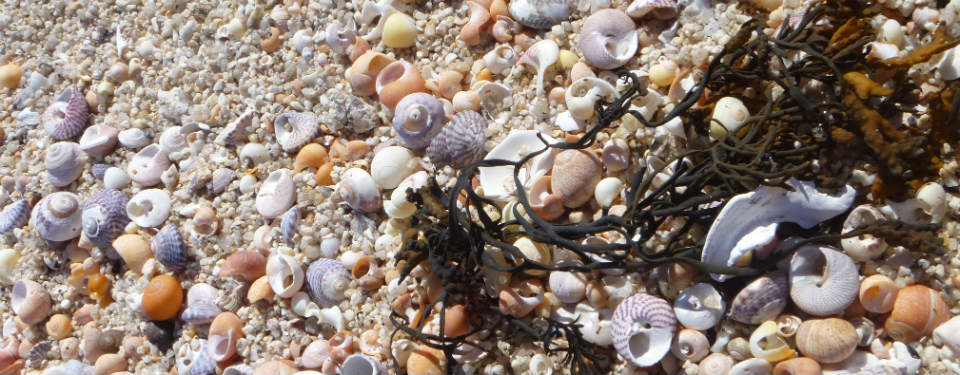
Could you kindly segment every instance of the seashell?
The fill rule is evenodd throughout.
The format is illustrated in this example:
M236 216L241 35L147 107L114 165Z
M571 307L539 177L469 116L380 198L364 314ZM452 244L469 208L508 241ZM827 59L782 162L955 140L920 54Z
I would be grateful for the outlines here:
M683 326L699 330L707 330L715 326L721 320L724 310L724 302L718 291L712 285L705 283L699 283L680 291L673 308L677 319Z
M188 323L196 325L207 324L211 323L222 311L218 305L211 300L199 300L201 301L188 302L188 307L180 314L180 319Z
M397 103L392 122L393 128L397 134L402 145L414 149L421 149L427 147L432 139L440 132L445 122L445 113L442 103L434 97L426 93L413 93L406 96Z
M483 41L482 37L491 17L487 7L477 2L471 1L466 2L469 15L468 21L463 26L460 31L458 38L463 41L468 46L474 46L478 45Z
M330 48L335 52L339 54L343 54L348 52L348 48L354 45L357 36L356 29L356 25L351 17L347 26L335 21L329 24L325 31L325 41Z
M299 370L292 361L279 359L275 359L264 362L258 365L251 371L250 375L293 375Z
M48 335L55 340L59 340L69 336L72 331L72 326L70 318L63 314L55 314L45 323L45 329Z
M221 362L229 360L237 354L237 342L244 337L243 328L244 324L237 315L230 311L226 311L219 314L212 322L209 329L207 353L214 361Z
M20 82L23 75L22 67L14 63L10 63L0 66L0 83L10 91L14 91L20 86Z
M141 306L144 313L152 320L161 321L170 319L176 316L181 306L183 299L183 293L179 281L174 277L167 275L159 275L152 278L144 290L141 301Z
M931 222L938 223L942 221L947 211L947 197L943 186L935 182L929 182L920 187L917 191L916 195L916 199L920 207L925 213L931 217Z
M169 155L182 150L188 146L187 136L192 132L197 130L196 126L172 126L174 127L169 127L162 132L158 141L161 151L165 154Z
M400 60L384 66L377 76L375 84L375 89L380 103L392 110L393 110L401 99L412 93L426 91L425 82L419 70L412 64L406 61Z
M171 163L166 153L162 152L160 146L155 143L141 150L129 160L126 170L128 176L135 182L145 187L149 187L161 183L161 175L169 168Z
M841 239L841 245L846 254L850 256L854 261L863 262L877 258L885 252L888 246L883 238L879 238L870 234L864 234L854 237ZM865 204L856 207L849 213L843 224L843 232L849 232L856 229L861 226L868 225L885 218L882 212L872 205Z
M341 175L341 180L339 186L340 195L345 202L354 210L360 213L375 213L380 209L381 205L380 197L376 182L365 170L357 168L350 168Z
M55 140L60 141L74 138L81 133L86 125L88 118L89 108L83 93L75 87L71 86L64 90L47 108L42 115L42 121L44 130Z
M68 142L64 141L55 143L49 146L46 150L44 158L44 162L47 172L46 176L52 185L59 187L63 187L68 185L78 178L82 173L87 161L87 155L81 150L80 145L74 142Z
M214 141L217 144L223 145L236 143L244 141L249 133L255 113L253 109L249 109L229 123L220 131Z
M775 321L777 323L778 335L785 338L794 336L802 321L800 318L794 315L785 314L778 317Z
M954 316L934 329L932 335L934 344L943 345L944 348L948 348L955 353L960 353L960 337L955 333L960 331L960 316Z
M461 304L454 305L447 309L444 314L444 328L443 333L445 337L456 337L465 335L471 331L467 307Z
M280 254L274 254L269 257L266 264L266 274L271 287L275 294L284 298L289 298L296 294L300 290L303 285L304 279L304 273L298 262L289 256Z
M874 324L870 319L863 317L852 318L850 322L854 327L858 338L857 347L869 347L872 342L876 337L876 328Z
M941 77L946 81L951 81L960 78L960 47L955 47L946 51L937 65L937 69L940 73Z
M805 356L824 364L836 363L845 360L855 351L859 341L859 337L853 325L845 320L837 318L827 318L809 320L802 323L798 329L796 337L797 348Z
M30 217L30 210L29 201L22 199L9 204L5 206L2 212L0 212L0 235L5 234L17 228L20 228L27 224Z
M643 367L651 366L659 362L670 349L676 329L677 320L668 302L658 297L644 293L638 293L622 301L615 310L611 319L614 347L620 355L636 366Z
M410 353L406 361L406 373L412 375L440 375L445 373L445 356L443 352L437 349L432 348L421 343L417 348Z
M938 291L922 285L910 285L899 290L891 313L884 325L887 334L894 340L904 342L913 342L925 336L929 336L937 326L947 321L950 317L949 309Z
M513 35L521 31L521 25L508 16L494 16L495 21L491 29L491 34L497 42L504 43L511 41L513 39Z
M316 143L311 143L301 147L294 161L294 172L297 173L307 167L311 167L318 169L329 160L329 156L325 147Z
M574 119L581 120L587 120L593 117L595 112L597 102L601 100L605 102L610 102L615 99L618 94L617 90L608 82L597 78L585 77L574 82L567 90L565 94L565 100L567 108Z
M275 117L273 123L277 141L285 152L294 152L298 150L313 139L318 134L320 129L317 116L311 112L285 112Z
M750 116L749 111L740 99L733 97L723 97L716 102L711 116L710 135L713 139L721 139L725 137L729 134L735 134L747 121Z
M337 363L342 363L346 357L354 352L354 337L351 332L345 331L341 331L334 334L329 340L331 355L332 359Z
M339 369L341 374L362 375L387 375L387 370L383 363L367 355L357 353L349 356L344 360Z
M773 367L770 362L757 358L751 358L737 363L730 368L728 375L748 375L771 374Z
M528 48L521 57L517 60L517 64L524 65L528 65L537 73L536 84L537 89L536 94L539 98L544 95L544 78L546 70L557 62L559 55L559 47L557 43L549 38L536 43ZM548 2L552 0L518 0L511 3L511 10L515 3L535 2L539 1Z
M91 173L96 179L100 180L104 180L105 174L106 176L106 171L110 168L115 168L109 164L101 163L97 163L92 165L90 169Z
M253 250L240 250L228 255L220 269L220 276L231 276L238 277L248 282L255 280L261 276L265 275L266 269L265 270L267 260L260 252Z
M102 157L110 153L116 145L118 140L118 130L112 126L99 124L95 124L87 128L84 132L79 141L79 148L91 156L97 158Z
M52 302L49 294L41 284L31 280L21 279L15 283L10 298L10 306L13 311L24 324L33 325L42 321L49 316Z
M642 18L648 16L663 20L669 20L675 18L679 12L679 3L675 0L636 0L629 5L626 12L630 17L637 18Z
M0 249L0 284L7 285L13 284L12 277L17 266L20 255L15 249Z
M544 300L544 290L539 279L530 279L524 280L514 279L507 288L501 290L498 297L499 304L499 309L505 314L520 318L526 316Z
M131 180L124 170L120 168L116 167L110 167L106 169L103 176L104 186L107 189L119 189L124 187L129 184Z
M149 243L141 236L137 234L124 234L119 236L113 241L111 245L124 261L127 265L129 269L139 274L143 268L144 263L153 256Z
M578 150L565 150L558 153L555 159L552 170L551 191L562 200L565 207L576 208L588 202L593 196L594 191L602 176L602 165L600 160L592 151Z
M557 24L565 20L570 16L571 10L568 1L564 0L513 0L509 2L508 9L510 16L519 23L525 26L537 29L548 29Z
M404 179L391 194L390 200L384 202L384 209L388 216L392 218L405 218L410 216L416 212L417 208L415 204L407 199L407 189L418 190L426 186L429 177L425 171L421 171L413 174Z
M503 74L513 67L516 64L518 57L513 48L508 44L499 44L483 56L483 59L487 68L494 74Z
M484 112L491 116L512 105L512 93L511 89L504 85L499 83L489 82L485 82L476 90L477 94L480 98L480 105Z
M734 320L746 324L759 324L767 320L772 319L782 312L788 301L788 285L784 274L774 274L773 275L760 277L749 284L738 293L731 304L729 317Z
M698 363L697 375L728 375L734 364L734 360L728 355L721 353L712 353Z
M280 169L272 172L262 184L257 193L255 204L257 211L266 218L274 218L280 216L290 208L296 202L296 188L294 184L291 171L287 169Z
M649 77L652 83L653 83L660 87L669 87L674 80L676 76L678 68L677 64L674 61L661 57L658 63L650 67L649 72Z
M81 218L83 232L87 239L103 250L112 249L111 243L123 232L130 219L127 215L126 210L128 199L123 193L115 189L107 189L95 192L85 202Z
M807 357L799 357L785 360L778 363L773 367L772 374L777 375L791 375L814 374L821 374L822 370L820 365L817 361Z
M773 363L796 356L796 351L793 350L784 339L777 334L778 330L777 323L771 320L764 322L754 330L749 339L750 350L754 357L766 360L767 361Z
M529 197L529 203L533 212L546 220L554 220L562 216L565 211L562 200L551 191L552 176L542 176L536 180L530 188Z
M474 90L462 91L455 94L451 102L453 108L451 112L454 114L465 111L479 111L482 109L481 104L481 99L478 92Z
M49 194L39 201L33 209L31 214L30 225L36 229L41 238L50 241L67 241L79 236L82 229L81 217L82 213L79 197L74 193L62 191Z
M188 256L186 250L186 245L177 227L172 224L167 224L155 235L151 242L151 246L155 259L162 264L174 270L182 270L187 266Z
M725 266L748 263L753 250L767 250L768 245L776 243L776 224L782 222L792 222L808 229L823 221L845 212L853 202L857 191L847 184L840 195L820 193L812 182L789 179L786 184L794 189L792 192L778 187L762 186L752 192L738 195L728 201L712 224L705 240L701 260L706 263ZM730 276L711 273L711 277L718 281L724 281Z
M586 275L579 272L557 271L551 271L548 280L550 290L562 303L578 303L586 296ZM563 262L557 265L563 265Z
M137 149L146 146L150 141L142 129L136 128L131 128L119 132L117 136L118 142L124 147L132 149Z
M804 312L817 316L826 316L840 313L856 300L859 289L859 274L856 266L850 258L842 253L827 247L805 246L796 251L790 262L789 278L791 299Z
M282 216L281 227L281 234L284 242L291 246L294 244L293 238L297 232L297 228L300 218L300 212L299 207L293 206Z
M420 167L412 152L403 147L397 146L388 146L378 151L374 157L370 165L371 175L375 183L382 189L387 190L396 188L403 179L417 171Z
M267 149L263 144L251 142L246 144L240 149L239 156L240 160L247 165L254 166L266 162L270 157L269 151Z
M320 338L307 345L300 357L303 367L312 369L315 368L321 368L325 363L331 361L329 342L327 340Z
M552 258L550 249L545 244L533 241L528 237L520 237L512 243L521 253L526 259L520 261L520 262L529 261L536 262L544 265L548 265L552 262L551 259ZM526 270L525 273L536 276L545 276L548 272L544 270Z
M431 85L434 87L428 87L438 95L441 97L448 99L452 99L454 94L462 90L460 84L464 77L462 73L455 70L447 70L440 73L433 81Z
M166 219L169 214L171 202L170 194L167 191L159 189L147 189L139 192L132 197L126 204L126 212L128 217L136 224L141 227L156 227L161 225Z
M407 319L407 321L414 325L418 324L426 311L425 310L428 303L425 297L416 291L412 291L403 294L396 298L391 305L391 309Z
M211 180L208 189L215 194L219 194L226 190L227 186L236 178L237 174L235 170L227 168L219 168L213 172Z
M181 345L175 356L177 372L184 375L211 375L215 373L217 365L215 361L208 355L209 340L197 340Z
M194 213L191 223L191 230L195 235L204 236L209 236L213 234L217 231L218 227L217 215L213 208L209 206L200 206Z
M127 359L120 355L115 353L105 353L97 358L94 365L94 374L111 374L126 371L127 367Z
M272 287L270 285L268 276L261 276L252 282L247 292L246 297L250 304L254 304L262 300L268 300L273 298L274 294Z
M629 166L630 158L630 152L628 144L622 139L617 138L610 141L604 146L601 159L606 170L612 172L618 172L624 170Z
M322 308L328 307L336 304L345 297L344 293L349 285L351 278L349 270L339 261L325 258L320 258L311 263L306 273L307 286L307 290L311 298L315 303Z
M638 34L633 20L625 12L615 9L602 9L592 14L583 21L579 46L586 60L592 65L600 69L609 70L621 67L635 55L638 47Z
M695 329L686 328L679 331L674 339L671 348L671 353L679 359L685 361L698 362L710 353L710 346L709 341L703 333Z
M465 111L455 114L448 124L444 126L440 133L432 139L426 150L426 154L435 165L448 165L454 168L462 168L481 159L484 151L484 144L486 140L485 130L487 126L487 120L477 112L471 111Z
M383 24L382 37L381 39L386 46L392 48L407 48L413 46L416 40L417 32L416 24L412 17L402 13L396 12L386 17Z
M377 86L378 77L382 69L394 62L395 60L381 53L369 51L356 58L346 73L347 79L353 89L355 95L360 96L369 96L378 92Z
M883 314L887 313L893 310L895 302L899 289L890 278L880 274L875 274L866 278L860 283L859 292L860 303L866 311L874 313Z

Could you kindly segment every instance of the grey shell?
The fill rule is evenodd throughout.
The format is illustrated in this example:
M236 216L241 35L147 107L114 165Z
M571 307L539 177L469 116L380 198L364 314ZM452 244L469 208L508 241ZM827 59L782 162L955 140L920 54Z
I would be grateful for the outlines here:
M487 120L479 113L470 110L457 113L437 136L433 138L426 152L432 162L439 166L448 165L454 168L462 168L482 158L485 152L484 147L486 136L484 132L487 127Z
M84 233L89 240L102 250L112 249L111 243L122 233L131 220L126 213L126 207L128 199L123 193L115 189L108 189L95 192L85 201L82 217L82 225Z
M174 270L180 270L185 268L187 264L188 258L186 251L186 246L180 233L176 226L172 224L167 224L155 235L151 243L155 258L160 263Z
M316 260L309 266L306 274L307 284L307 291L313 301L322 308L329 307L336 304L339 300L343 298L342 293L338 293L335 289L338 283L344 281L349 281L351 278L350 272L340 261L326 258L321 258Z

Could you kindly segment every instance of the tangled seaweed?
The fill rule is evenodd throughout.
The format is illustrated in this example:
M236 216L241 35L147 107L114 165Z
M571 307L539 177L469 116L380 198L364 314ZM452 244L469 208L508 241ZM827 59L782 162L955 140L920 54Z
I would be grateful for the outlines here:
M614 102L597 104L597 122L577 141L549 145L518 160L481 160L461 170L452 189L443 190L435 183L418 191L408 190L408 199L419 207L404 238L404 248L397 256L402 281L419 264L429 271L435 285L423 314L413 320L395 311L389 317L396 328L390 340L400 332L444 353L447 373L464 373L457 360L474 350L490 351L511 374L510 361L494 343L538 342L547 354L562 353L569 374L609 373L615 353L584 340L578 322L562 322L549 317L516 318L499 310L497 296L487 295L484 269L525 277L536 271L571 271L618 270L645 273L660 265L684 262L705 273L753 276L767 272L774 261L737 268L699 262L703 239L690 232L695 226L708 227L728 199L762 185L784 186L788 178L814 179L823 190L845 186L853 170L870 164L880 170L873 192L876 200L904 193L903 185L935 177L939 166L929 162L940 157L937 142L955 141L958 100L957 88L949 88L931 97L931 117L944 120L929 131L889 123L890 113L902 113L918 102L904 70L958 43L938 33L933 42L901 59L870 62L862 51L873 38L867 19L881 9L831 1L817 4L795 24L785 23L775 35L767 35L756 18L745 23L707 67L699 82L668 112L651 121L634 109L633 102L647 94L642 80L627 71L618 74L629 86ZM475 192L472 181L482 167L513 166L515 186L523 186L519 172L530 159L550 149L587 149L594 145L599 133L617 127L628 114L645 127L663 126L677 117L683 120L687 149L669 158L659 170L635 173L625 198L626 211L616 216L605 207L598 218L577 223L551 223L534 213L524 188L517 189L517 202L502 219L503 207ZM817 242L836 243L840 238L868 233L920 250L941 250L935 226L919 226L884 220L842 235L836 221L819 226L801 243ZM754 114L736 134L712 141L708 138L709 114L715 102L723 96L741 97ZM527 258L512 242L521 236L574 252L580 263L546 264ZM471 332L454 337L444 334L445 309L461 303L470 311ZM439 333L425 333L424 325L439 310ZM895 88L889 90L874 80L892 70ZM661 233L669 233L664 245L653 249L646 241ZM654 175L671 167L673 171L667 180L654 185ZM608 243L583 243L591 235L613 239ZM404 373L394 357L398 373Z

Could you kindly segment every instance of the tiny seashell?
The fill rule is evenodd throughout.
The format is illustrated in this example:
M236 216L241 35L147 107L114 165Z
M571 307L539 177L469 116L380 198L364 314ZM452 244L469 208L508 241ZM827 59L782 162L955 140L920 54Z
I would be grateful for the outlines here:
M246 165L253 166L266 162L270 158L270 154L265 145L258 143L252 142L246 144L240 148L239 157L242 162Z
M81 149L91 156L97 158L102 157L110 153L116 145L118 140L118 130L114 127L108 125L96 124L86 128L79 141L79 145Z
M592 65L600 69L609 70L619 68L632 58L638 49L638 39L636 27L632 19L625 12L615 9L602 9L587 17L583 22L579 46L586 60Z
M617 90L608 82L598 78L584 77L572 83L565 93L565 102L568 110L575 120L587 120L593 117L596 109L596 103L601 100L610 103L618 94Z
M277 141L285 152L295 152L308 143L319 133L320 128L317 116L311 112L285 112L275 117L273 123Z
M257 211L263 216L267 218L274 218L280 216L290 208L296 201L296 188L292 176L292 172L287 169L280 169L272 172L262 184L257 193L255 204Z
M167 224L155 235L151 242L151 247L154 253L155 259L165 266L175 270L183 270L187 265L188 257L185 244L177 226L171 224Z
M219 194L226 190L227 186L236 178L237 174L235 170L228 168L219 168L214 171L210 182L208 188L213 194Z
M285 243L291 246L293 245L293 238L297 231L297 227L300 217L300 211L298 206L294 205L282 216L281 225L281 235Z
M30 210L29 201L22 199L6 205L1 213L0 211L0 234L5 234L16 228L20 228L27 224L30 217Z
M512 68L516 64L518 57L514 49L508 44L499 44L483 56L483 59L487 68L494 74L502 74Z
M402 144L413 149L421 149L428 146L430 142L441 130L445 122L445 113L442 103L430 94L424 93L412 93L399 101L396 107L392 121L393 128L396 132Z
M485 113L492 117L504 109L509 108L512 104L512 92L510 88L502 84L493 82L484 82L476 91L480 99L480 105Z
M787 280L784 274L776 273L772 275L760 277L747 285L735 296L730 307L729 317L734 320L746 324L759 324L767 320L772 319L781 313L786 306L789 296Z
M105 176L107 170L113 167L109 164L101 163L96 163L91 166L91 173L95 178L99 180L103 180Z
M200 340L181 345L175 356L176 366L178 374L187 375L213 375L216 371L217 363L209 356L208 352L209 340Z
M338 22L333 22L328 25L325 31L325 40L328 46L335 52L339 54L343 54L347 52L348 47L353 45L357 35L354 20L351 18L348 25L344 25Z
M531 66L536 73L536 96L541 97L545 94L544 85L544 78L546 70L552 66L557 62L559 55L559 47L557 43L551 39L545 39L529 47L517 61L517 64ZM534 2L539 0L530 0ZM517 2L515 0L511 5Z
M950 318L950 309L938 291L923 285L909 285L899 290L891 313L884 324L885 331L894 341L911 342L930 335L935 328Z
M311 298L315 303L322 308L333 306L345 297L344 294L350 283L351 277L350 272L340 261L324 258L320 258L311 263L306 273L307 290Z
M893 310L895 301L899 290L893 280L886 276L879 274L875 274L864 279L860 284L859 293L860 303L866 311L879 314L884 314Z
M840 252L826 247L806 246L797 250L790 262L789 278L791 299L802 310L807 313L818 316L824 316L833 315L841 312L857 298L859 289L859 275L857 267L851 258Z
M772 320L768 320L763 323L753 331L749 339L749 344L750 350L754 357L764 359L771 363L780 361L792 357L796 355L796 351L790 348L786 340L778 335L778 330L777 323Z
M71 139L79 135L86 125L88 118L89 108L83 94L76 87L70 86L54 100L43 113L42 117L42 121L44 129L51 137L58 141Z
M250 304L254 304L260 301L269 300L273 298L275 294L269 282L269 278L266 276L261 276L251 283L246 295L247 300Z
M363 375L387 375L387 371L385 365L380 361L364 354L357 353L349 356L344 360L340 367L340 371L342 374Z
M170 167L171 163L166 153L163 152L158 144L153 144L141 150L131 158L126 168L127 174L133 181L145 187L153 186L161 183L161 175Z
M822 374L822 368L818 362L808 357L799 357L785 360L777 363L773 368L773 374Z
M501 290L498 297L498 302L499 308L503 313L517 318L521 318L529 314L544 301L545 297L544 289L539 279L530 279L524 280L514 279L509 286Z
M44 158L44 162L47 173L46 175L51 184L57 187L67 186L77 179L82 173L85 168L87 160L87 156L81 149L80 145L74 142L63 141L52 144L46 150Z
M170 155L178 152L188 147L190 143L191 134L199 130L198 126L195 123L190 125L168 127L160 135L158 142L162 152Z
M757 358L750 358L737 363L731 367L727 375L747 375L770 374L776 374L773 370L773 365L769 362L765 360Z
M727 375L734 365L734 361L732 357L723 353L715 352L717 353L712 353L703 359L698 363L697 375Z
M629 5L626 12L630 17L637 18L642 18L649 15L662 20L668 20L676 17L679 11L679 3L675 0L636 0Z
M138 149L147 145L150 141L144 132L144 131L138 128L131 128L119 132L117 136L118 142L124 147L132 149Z
M352 88L355 95L360 96L369 96L377 93L377 78L380 72L387 66L394 62L395 60L381 53L369 51L356 58L346 73L346 77ZM398 100L403 98L396 98Z
M198 325L207 324L213 321L222 311L214 301L202 300L190 303L189 302L186 309L181 313L180 318L183 321L191 324Z
M192 227L191 231L195 234L201 236L209 236L214 234L219 228L219 224L215 210L209 206L201 206L195 211L191 221Z
M375 82L375 89L380 103L390 109L394 109L399 101L408 95L413 93L426 91L425 82L419 70L411 63L402 60L398 60L384 67L379 73Z
M474 90L469 90L467 91L461 91L456 93L453 97L451 102L453 107L451 113L455 114L464 111L481 111L481 99L478 92Z
M250 131L249 127L253 124L253 118L256 112L252 109L249 109L231 122L219 132L214 141L215 143L223 145L235 143L245 140Z
M548 283L551 291L562 303L578 303L586 296L586 276L582 273L578 272L558 271L553 271L549 273Z
M960 47L954 47L944 53L937 66L942 78L946 81L951 81L960 78Z
M786 338L791 337L795 335L797 330L802 322L801 318L794 315L788 314L784 314L777 317L775 321L777 323L778 335Z
M304 350L300 357L303 367L311 369L320 368L331 359L330 346L328 341L321 338L310 343Z
M676 329L677 321L670 304L661 298L645 293L638 293L622 301L615 310L611 319L612 324L613 346L622 357L637 366L642 367L652 366L660 361L670 349Z
M269 257L266 264L266 274L271 287L275 294L280 297L287 298L291 297L299 292L304 282L304 273L299 263L290 256L279 254L274 254Z
M451 99L455 93L461 91L461 86L460 84L464 77L464 74L455 70L447 70L442 72L433 79L432 82L428 82L428 88L433 91L442 98Z
M601 157L603 164L607 171L616 172L624 170L629 166L630 160L630 150L628 144L622 139L618 138L610 141L604 146Z
M865 317L857 317L850 320L850 322L855 328L858 338L857 346L863 348L869 347L872 342L876 337L877 330L873 321Z
M677 319L683 326L699 330L708 330L717 324L723 316L724 308L724 302L718 291L712 285L705 283L699 283L680 291L673 308L676 315Z
M115 189L108 189L95 192L85 202L82 214L82 225L85 237L102 250L112 249L112 243L124 230L130 219L125 211L128 200L125 194Z
M340 195L345 202L354 210L361 213L373 213L378 211L381 206L380 194L375 181L365 170L357 168L350 168L342 174L339 186Z
M253 250L240 250L228 255L220 269L220 276L236 276L248 282L258 279L265 274L265 269L267 260L259 251Z
M947 196L943 186L936 182L929 182L920 187L916 193L916 200L922 210L931 218L931 222L936 223L940 223L948 211Z
M122 234L115 239L111 245L131 271L139 274L143 268L145 262L152 257L152 252L149 244L143 237L138 234Z
M739 130L747 121L751 114L743 102L739 99L734 97L723 97L716 102L712 114L710 124L710 136L715 139L720 139L725 137L730 134L736 134Z
M104 186L107 189L119 189L129 184L131 180L124 170L118 167L110 167L106 169L103 176Z
M551 189L552 176L542 176L535 181L530 188L528 198L532 211L546 220L554 220L562 216L565 211L562 199L553 193Z
M802 354L823 364L839 363L847 358L856 350L859 338L854 326L848 321L838 318L811 319L802 323L798 329L796 336L797 347Z
M486 136L484 132L487 126L487 120L477 112L471 111L464 111L456 114L435 138L431 142L426 151L429 158L435 165L448 165L454 168L462 168L481 159L483 155Z
M679 359L694 362L698 362L710 353L710 346L709 341L703 333L695 329L689 328L684 328L678 332L671 347L671 353Z
M513 130L483 158L488 159L501 159L513 161L517 161L532 152L539 151L556 142L552 137L534 130ZM485 197L505 202L515 196L517 187L514 182L513 170L511 166L479 168L479 180ZM550 172L556 155L556 149L549 149L531 159L529 170L525 168L520 175L521 182L526 187L538 181Z
M147 189L137 193L127 202L126 209L127 216L140 227L148 227L150 228L159 226L165 221L169 214L171 205L171 198L169 194L166 190L156 189Z
M39 201L33 209L31 214L30 225L36 229L41 238L50 241L66 241L80 236L82 229L82 212L80 198L74 193L62 191L49 194Z
M593 196L594 191L602 176L602 164L599 158L591 151L579 150L565 150L556 155L552 170L551 191L562 200L565 207L576 208L588 202Z
M475 1L466 1L469 16L468 20L462 27L458 36L467 46L474 46L478 45L482 42L488 22L491 18L489 11L483 4Z
M14 313L26 324L31 325L38 323L46 319L50 312L52 302L49 294L41 284L31 280L22 279L15 283L10 298L10 306Z
M212 322L209 330L207 350L208 355L214 360L218 362L226 361L234 357L237 353L237 342L244 337L243 328L244 324L237 315L230 311L226 311L219 314Z
M219 297L220 293L217 288L207 283L196 283L187 291L187 304L193 304L198 303L201 301L214 301Z
M525 26L537 29L548 29L554 25L566 20L570 15L571 9L567 0L514 0L509 2L509 6L508 10L511 17L519 23Z
M411 151L405 147L397 146L388 146L378 151L371 162L370 167L370 174L374 181L381 189L386 190L394 189L407 177L420 169L420 164Z
M864 262L878 257L884 253L888 247L886 241L881 237L874 236L870 234L862 234L858 236L841 239L841 245L845 253L855 261ZM856 207L849 213L843 224L843 232L848 232L856 229L861 226L868 225L885 218L882 212L872 205L865 204Z

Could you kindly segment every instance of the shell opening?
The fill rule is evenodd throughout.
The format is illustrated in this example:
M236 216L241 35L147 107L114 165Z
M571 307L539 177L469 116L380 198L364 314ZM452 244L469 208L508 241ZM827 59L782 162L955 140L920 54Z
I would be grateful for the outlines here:
M97 206L83 211L82 218L82 226L85 234L89 237L97 237L100 232L100 223L106 220L107 214L102 206Z

